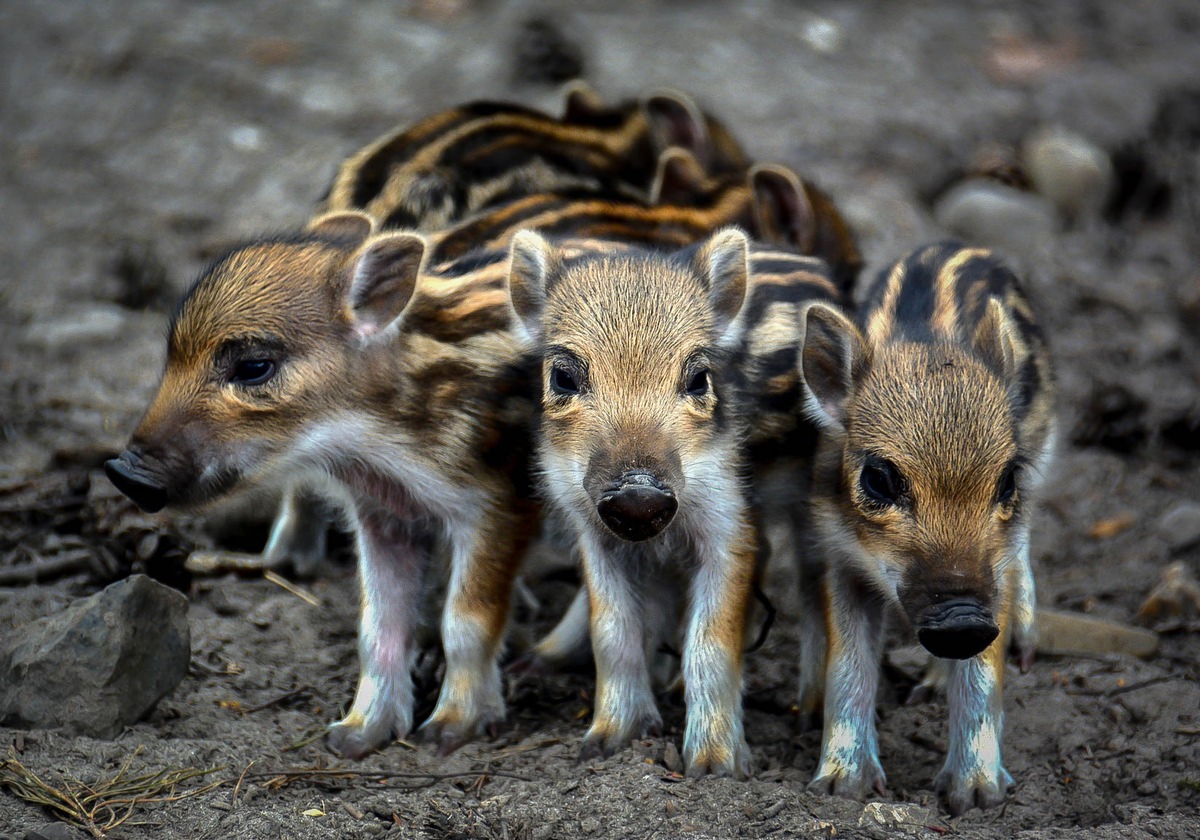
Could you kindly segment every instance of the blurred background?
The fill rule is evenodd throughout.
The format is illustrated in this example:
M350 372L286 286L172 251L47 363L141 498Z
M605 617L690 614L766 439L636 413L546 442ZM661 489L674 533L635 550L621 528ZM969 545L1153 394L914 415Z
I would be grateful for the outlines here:
M193 520L147 519L130 519L97 468L122 446L158 382L167 320L176 298L208 260L235 240L303 225L342 157L394 127L463 101L501 97L559 113L562 82L580 76L606 97L620 100L664 87L685 91L728 125L755 159L788 164L829 192L856 230L869 264L862 279L922 242L953 235L997 248L1025 273L1061 377L1061 452L1033 538L1042 602L1129 621L1167 563L1195 569L1200 553L1200 9L1194 0L1090 0L1068 3L1006 2L540 2L473 0L235 2L231 0L95 2L7 0L0 8L0 572L68 550L85 553L98 580L212 540ZM1052 801L1056 820L1115 820L1111 802L1195 809L1197 746L1200 642L1186 619L1163 625L1164 652L1137 673L1160 681L1164 694L1134 712L1056 704L1052 726L1017 712L1011 736L1027 774L1095 740L1123 758L1074 775L1087 783ZM1051 693L1062 675L1053 664L1017 681L1027 692ZM18 624L37 599L0 598L0 623ZM1038 825L1039 807L1014 810L1009 828ZM1122 745L1141 730L1154 746L1146 756ZM1176 774L1169 783L1141 784L1155 766ZM804 741L796 767L811 765L813 746ZM1079 744L1058 739L1069 728L1086 733ZM77 593L92 584L76 577L62 584Z

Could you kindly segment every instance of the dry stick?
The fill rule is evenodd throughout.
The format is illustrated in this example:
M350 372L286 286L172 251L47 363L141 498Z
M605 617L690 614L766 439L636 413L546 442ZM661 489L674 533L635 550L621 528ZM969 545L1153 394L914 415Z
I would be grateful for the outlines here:
M231 799L231 805L236 806L239 793L246 776L250 769L258 761L255 759L250 762L243 770L238 779L234 788Z
M401 779L424 780L425 784L413 786L414 790L454 778L475 777L482 775L507 778L523 781L532 781L527 777L501 771L467 771L443 774L370 771L362 771L334 768L301 768L299 769L273 772L267 771L248 775L247 778L261 780L264 787L281 788L296 781L310 780L316 782L323 779L342 780L359 779L384 783L391 779Z
M11 567L0 568L0 586L20 585L33 583L46 578L87 570L91 556L91 551L87 549L77 549L51 557Z
M279 586L309 604L315 607L320 607L321 603L319 599L311 593L291 583L281 576L270 570L266 570L263 575L265 579Z
M240 710L242 714L249 714L264 710L271 707L306 694L310 694L315 690L310 686L302 686L277 697L273 699L252 707Z

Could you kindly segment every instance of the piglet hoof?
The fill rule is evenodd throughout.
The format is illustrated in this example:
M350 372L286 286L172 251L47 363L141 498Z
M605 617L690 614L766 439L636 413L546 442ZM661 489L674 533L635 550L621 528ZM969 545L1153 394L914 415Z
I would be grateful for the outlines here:
M831 795L863 801L872 792L880 796L886 795L886 777L876 758L864 760L860 767L830 768L823 764L816 777L808 784L808 790L825 795Z
M954 816L958 816L976 807L985 810L996 806L1003 802L1013 781L1011 775L1001 766L997 778L989 778L989 774L977 773L966 777L943 770L938 775L935 781L935 789L946 805L948 811Z
M733 778L744 780L750 776L751 764L751 753L744 739L731 750L713 747L699 750L695 755L687 755L685 750L686 776L691 779L699 779L709 775L720 778Z
M488 718L472 723L444 721L431 717L421 727L418 732L418 739L423 743L435 746L438 757L446 757L482 735L494 740L498 734L502 719Z
M390 727L373 727L345 720L330 725L325 735L325 744L330 750L346 759L359 760L391 740L394 735Z
M548 669L545 660L534 652L530 651L523 654L512 661L505 668L505 672L510 675L521 678L535 678L547 673Z
M584 763L610 757L618 751L627 747L634 738L654 738L661 737L663 732L661 719L656 715L643 717L640 723L627 727L598 725L595 721L584 739L579 762Z
M1018 644L1013 646L1011 653L1013 658L1022 674L1028 673L1032 667L1035 659L1036 652L1036 648L1033 644L1025 645Z

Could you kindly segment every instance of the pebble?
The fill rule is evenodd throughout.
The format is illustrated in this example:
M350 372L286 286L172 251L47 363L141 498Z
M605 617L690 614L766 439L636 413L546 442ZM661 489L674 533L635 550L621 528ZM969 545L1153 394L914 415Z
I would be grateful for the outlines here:
M1006 249L1016 256L1048 248L1059 225L1054 209L1046 199L990 180L968 179L950 188L936 203L934 214L940 225L975 244Z
M1098 216L1103 208L1114 181L1113 165L1108 154L1083 136L1058 126L1043 126L1029 135L1022 146L1022 160L1037 192L1051 201L1066 218L1076 220Z
M1178 552L1200 543L1200 503L1189 501L1182 501L1171 507L1158 521L1158 530L1166 540L1172 552Z
M857 824L860 829L874 830L885 829L889 837L895 836L928 835L927 826L937 824L938 820L936 814L926 808L914 805L871 802L864 807Z
M124 337L127 325L127 317L121 307L110 304L97 304L61 315L36 321L26 326L22 342L28 346L50 351L90 350L94 344L114 341Z
M61 729L70 734L112 739L147 713L185 677L190 659L190 633L187 619L188 601L183 595L143 575L135 575L112 585L90 597L76 600L57 614L32 621L11 633L0 646L0 724L16 728Z
M668 740L664 749L663 760L664 766L673 773L683 773L683 765L678 749L673 741Z

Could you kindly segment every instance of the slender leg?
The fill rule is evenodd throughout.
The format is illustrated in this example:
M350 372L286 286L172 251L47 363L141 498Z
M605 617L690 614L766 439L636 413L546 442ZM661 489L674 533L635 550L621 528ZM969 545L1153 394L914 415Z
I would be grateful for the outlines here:
M327 546L327 530L330 518L328 510L318 495L309 488L294 484L286 489L262 555L270 567L277 568L290 563L296 574L301 577L314 577L325 558Z
M1029 551L1029 534L1026 528L1018 537L1015 567L1010 570L1013 592L1011 646L1021 673L1027 673L1032 666L1039 638L1036 615L1036 591Z
M441 629L446 668L436 708L422 727L425 739L438 743L440 754L445 755L503 721L505 710L498 658L509 613L513 583L526 548L536 534L537 516L532 506L513 502L483 513L478 523L458 528L452 535L451 571Z
M580 755L582 760L609 755L627 746L633 738L661 732L661 719L654 700L644 646L645 630L642 603L632 573L630 558L614 558L606 553L603 546L585 536L581 548L581 556L590 611L590 630L596 667L595 712Z
M792 537L798 554L796 561L799 594L799 687L798 696L799 724L801 731L808 731L821 725L825 692L827 640L827 617L828 605L824 583L824 564L817 547L799 532Z
M683 653L683 668L687 714L683 756L688 775L694 778L708 773L743 778L750 773L750 752L744 736L742 701L742 664L746 615L757 559L757 542L753 526L744 519L730 539L721 541L708 556L701 556L692 582L689 602L690 610Z
M935 786L955 816L975 807L986 808L995 806L1003 800L1012 781L1001 760L1001 744L1003 723L1002 690L1008 619L1006 609L998 616L1001 631L995 642L984 652L973 658L952 663L948 692L949 716L949 746L945 763L936 780Z
M362 589L359 628L360 677L355 698L350 711L343 720L330 726L326 741L335 750L348 758L359 758L395 737L404 737L412 729L413 707L413 690L410 670L413 663L414 633L419 614L424 575L428 562L428 549L417 540L406 525L391 514L377 510L361 511L357 515L360 584Z
M552 631L536 644L527 656L523 657L517 669L527 671L539 671L546 668L553 669L581 660L587 656L589 644L589 601L586 587L581 587L566 612Z
M826 594L829 610L825 715L820 764L809 789L861 799L872 790L883 794L887 782L878 757L878 738L875 721L875 710L883 632L883 604L878 596L865 590L843 569L830 569L826 578Z

